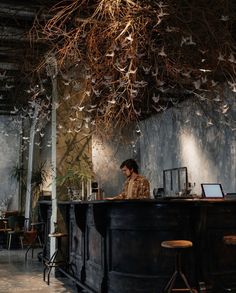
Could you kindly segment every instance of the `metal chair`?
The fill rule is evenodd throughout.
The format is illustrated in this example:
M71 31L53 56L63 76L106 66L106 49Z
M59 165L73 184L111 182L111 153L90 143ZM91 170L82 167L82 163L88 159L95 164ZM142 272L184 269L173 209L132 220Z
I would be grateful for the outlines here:
M13 236L17 236L18 237L20 241L21 247L23 250L23 237L24 233L25 217L23 216L14 216L16 215L8 217L8 228L12 230L7 231L8 235L7 244L8 250L11 249L12 239Z
M0 248L4 247L7 239L7 233L12 230L8 227L8 219L3 218L3 220L1 217L0 222Z
M39 246L42 247L43 247L42 241L41 238L42 233L43 235L44 227L45 223L43 222L34 222L36 223L31 223L31 231L27 232L30 233L34 233L34 236L31 242L32 243L29 243L28 247L25 253L25 262L27 259L27 257L30 250L32 250L32 259L33 257L34 250L36 247L38 241Z

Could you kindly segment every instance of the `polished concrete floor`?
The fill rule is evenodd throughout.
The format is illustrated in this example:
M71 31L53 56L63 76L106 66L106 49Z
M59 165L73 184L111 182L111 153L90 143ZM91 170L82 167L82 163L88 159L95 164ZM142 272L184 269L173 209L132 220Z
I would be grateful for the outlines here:
M46 293L50 293L55 292L60 293L64 293L68 292L73 293L77 292L75 286L67 278L63 278L57 279L52 276L51 275L49 287L43 280L43 270L42 263L38 261L36 256L37 252L35 253L35 257L32 259L30 254L26 263L24 259L25 254L25 250L10 250L0 249L0 293L28 293L26 292L39 293L41 292Z

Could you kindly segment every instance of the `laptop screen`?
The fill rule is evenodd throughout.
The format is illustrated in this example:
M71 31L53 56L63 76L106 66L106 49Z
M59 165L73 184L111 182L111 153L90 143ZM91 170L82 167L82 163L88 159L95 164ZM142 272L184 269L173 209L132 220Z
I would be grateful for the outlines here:
M223 198L224 196L223 190L221 184L215 183L203 183L205 184L201 184L202 188L202 192L204 197L211 198Z

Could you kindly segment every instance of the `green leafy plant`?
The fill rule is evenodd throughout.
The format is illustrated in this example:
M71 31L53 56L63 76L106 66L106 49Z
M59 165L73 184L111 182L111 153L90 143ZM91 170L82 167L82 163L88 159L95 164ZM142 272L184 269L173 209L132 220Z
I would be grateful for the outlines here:
M18 164L17 164L11 169L10 174L12 180L17 180L15 181L20 182L25 185L24 174L25 176L25 170L23 166Z
M23 202L24 194L26 190L26 172L25 168L21 165L17 163L15 166L13 166L10 172L11 180L18 182L19 186L19 195L20 211L24 210L23 209Z
M84 169L83 170L79 167L81 166L75 166L74 168L70 168L66 170L64 175L59 176L58 175L56 179L58 184L61 186L72 187L79 187L82 181L86 181L93 178L93 173Z
M34 191L40 191L42 187L46 181L48 176L48 172L45 167L46 163L47 162L44 162L39 165L37 169L32 172L32 177L31 181L32 185Z
M91 156L91 133L87 133L87 129L82 128L80 133L67 134L65 137L61 138L61 143L64 145L59 155L59 162L57 166L57 175L56 179L57 187L57 193L60 200L68 200L68 195L71 195L72 191L76 193L80 193L83 188L86 184L86 182L94 177ZM66 127L72 129L73 127L71 121L64 120L60 122Z

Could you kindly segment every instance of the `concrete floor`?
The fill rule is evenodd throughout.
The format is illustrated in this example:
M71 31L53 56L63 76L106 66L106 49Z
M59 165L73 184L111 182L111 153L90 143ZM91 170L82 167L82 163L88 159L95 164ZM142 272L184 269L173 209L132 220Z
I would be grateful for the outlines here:
M29 254L27 262L24 261L25 250L8 250L2 249L0 252L0 293L28 293L26 292L41 293L39 292L48 293L56 292L59 293L64 293L68 292L73 293L77 292L76 288L72 282L66 278L57 279L51 276L50 281L50 287L43 281L43 268L42 263L38 261L37 257L37 251L35 251L35 256L33 260Z

